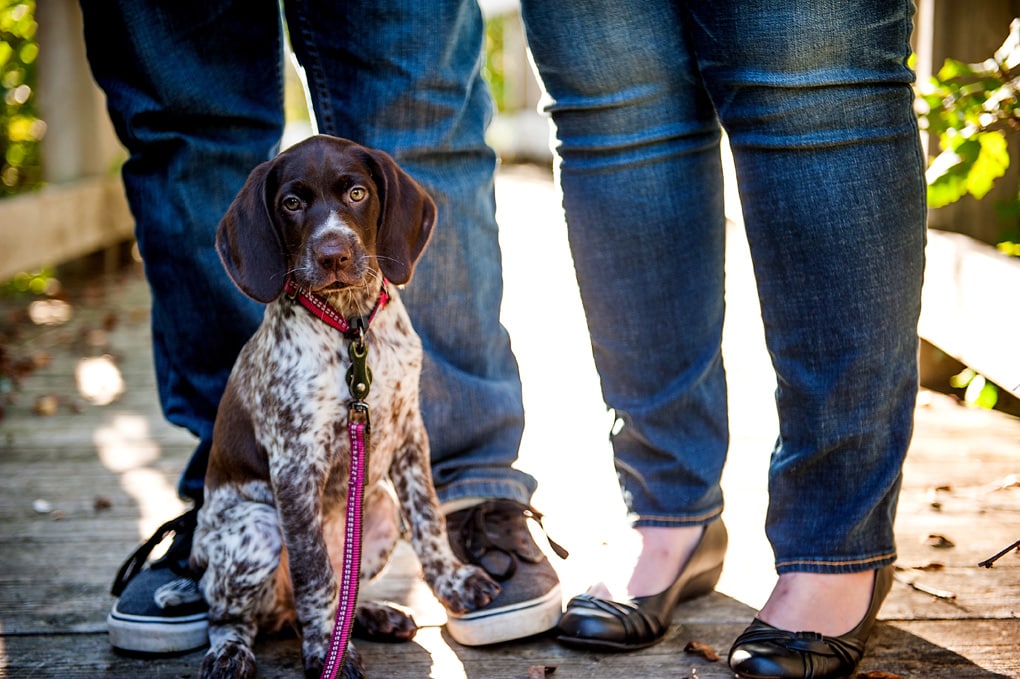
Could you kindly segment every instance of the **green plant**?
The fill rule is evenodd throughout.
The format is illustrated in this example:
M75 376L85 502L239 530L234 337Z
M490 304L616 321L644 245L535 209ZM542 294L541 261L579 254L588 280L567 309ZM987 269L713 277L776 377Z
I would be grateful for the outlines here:
M997 386L971 368L965 368L964 370L950 378L950 385L957 389L964 389L964 399L966 403L983 408L992 409L998 404L999 391Z
M498 110L505 111L507 107L506 96L506 79L504 62L504 34L506 23L511 20L505 16L496 16L486 20L485 31L485 58L482 68L482 73L489 85Z
M7 296L37 296L46 294L59 284L54 275L54 269L46 268L38 271L18 273L11 279L0 284L0 295Z
M982 62L969 64L953 59L946 59L941 69L926 83L919 83L917 103L920 126L937 138L940 152L931 162L927 172L928 202L931 207L943 207L969 194L979 200L990 191L995 181L1004 175L1010 164L1006 134L1020 130L1020 19L1013 19L1007 38L991 57ZM998 249L1009 255L1020 256L1020 227L1016 224L1020 215L1020 196L996 207L999 218L1013 222L1003 230Z
M1013 19L1005 40L991 57L979 63L969 63L947 58L939 71L927 82L919 83L916 99L920 126L937 140L939 152L929 165L926 176L928 205L935 208L950 204L968 195L980 200L986 196L996 181L1004 175L1010 164L1006 136L1020 129L1020 19ZM953 388L965 390L964 398L968 404L994 409L999 397L998 388L972 369L967 368L949 380ZM1007 254L1020 257L1020 196L996 207L997 216L1011 224L1003 229L997 248Z
M953 59L946 59L942 67L929 82L918 84L919 119L923 128L936 137L941 151L930 164L927 175L929 204L934 208L947 205L969 194L979 199L986 195L996 180L1004 174L1010 163L1005 133L1020 129L1020 77L1015 73L1020 65L1020 19L1011 23L1008 37L992 57L980 63L969 64Z
M0 0L0 197L35 188L41 184L41 167L39 141L45 132L45 125L38 117L34 102L35 76L34 64L39 50L36 40L35 0L16 1Z

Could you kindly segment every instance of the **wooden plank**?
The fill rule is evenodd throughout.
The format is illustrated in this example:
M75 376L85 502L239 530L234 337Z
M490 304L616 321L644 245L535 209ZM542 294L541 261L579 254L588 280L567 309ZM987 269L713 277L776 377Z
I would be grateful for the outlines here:
M156 523L175 515L173 501L146 507L129 477L132 469L141 469L155 477L172 498L177 475L191 453L192 437L162 421L151 372L145 284L137 270L133 278L96 286L86 302L76 300L73 321L59 328L30 328L8 349L25 355L43 345L54 354L51 365L27 377L0 430L0 677L196 677L202 653L153 661L120 657L109 649L104 621L113 600L107 591L115 570L147 531L140 524L143 514ZM947 566L942 571L904 571L903 577L919 577L922 584L955 592L955 600L940 600L897 582L881 613L881 624L861 669L936 679L1020 676L1015 665L1020 574L1020 557L1009 555L992 571L973 565L1016 538L1020 488L993 489L994 483L1016 472L1020 422L1005 415L958 407L951 399L925 395L918 409L915 439L906 465L897 532L904 567L940 560ZM414 644L360 644L372 677L524 678L531 663L558 667L554 677L731 677L725 666L682 653L689 639L709 644L722 655L754 614L751 597L768 593L769 578L754 581L739 595L723 590L680 607L665 643L640 653L615 655L578 653L544 637L475 650L457 646L442 631L445 613L420 580L414 556L405 545L383 578L363 589L365 597L385 598L410 605L423 628ZM752 399L742 388L734 400L735 441L725 481L733 542L726 570L753 559L754 570L769 575L769 553L753 551L747 536L760 534L768 444L774 424L757 418L759 403L771 404L771 386L762 383ZM66 334L99 326L105 313L120 309L123 318L108 339L128 386L123 398L108 406L86 406L80 414L31 415L32 396L66 386L81 349L67 344ZM571 530L553 536L570 546L600 543L607 529L585 509L607 501L601 494L578 493L574 466L588 451L576 448L553 454L546 451L528 458L543 488L563 489L542 497L547 527L559 521ZM276 639L259 641L260 677L300 676L299 646L294 640ZM556 561L568 595L588 584L575 578L583 549L567 562ZM923 542L930 532L944 533L957 545L940 551ZM33 500L46 499L64 518L35 512ZM583 460L608 467L609 459L601 450ZM528 343L515 343L526 372ZM96 511L95 497L109 498L112 507ZM941 508L932 507L934 487L949 486L936 494ZM546 413L529 411L529 427ZM104 458L114 447L122 457Z
M976 620L961 624L951 621L893 621L880 624L868 645L868 651L858 670L859 673L877 670L892 672L906 678L943 679L956 678L979 679L1020 678L1020 663L1017 658L1017 650L1020 639L1020 620L1008 620Z
M84 178L72 184L51 186L36 192L0 200L0 223L3 242L0 248L0 280L6 280L18 272L57 264L131 238L133 231L133 222L119 177Z
M484 648L468 648L452 643L439 628L423 628L413 642L401 644L356 643L365 660L369 676L396 679L431 677L438 679L525 679L531 665L555 666L555 679L683 678L732 679L723 657L716 663L682 651L688 640L702 640L724 657L733 638L744 628L740 625L693 625L672 629L663 643L637 653L601 654L569 650L544 637ZM883 671L910 678L939 679L1000 679L1020 676L1016 659L1016 640L1020 634L1020 620L970 623L966 628L943 622L892 622L878 625L858 672ZM111 650L103 632L59 635L11 635L4 637L7 663L0 671L0 678L21 679L27 677L81 679L145 676L154 679L179 679L196 676L204 652L198 651L174 658L140 659L118 655ZM292 678L301 674L299 645L293 638L261 639L255 647L261 679ZM996 639L996 644L974 644L974 639Z
M986 245L964 235L930 229L928 233L927 258L919 333L929 342L1016 395L1020 395L1020 363L1017 359L1017 339L1020 335L1020 316L1011 302L1016 290L1020 289L1020 258L1009 257Z

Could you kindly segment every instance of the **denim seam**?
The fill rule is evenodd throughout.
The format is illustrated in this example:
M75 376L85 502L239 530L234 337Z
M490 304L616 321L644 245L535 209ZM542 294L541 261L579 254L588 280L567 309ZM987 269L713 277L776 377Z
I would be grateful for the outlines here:
M531 493L526 485L512 479L506 478L492 477L490 478L474 478L450 483L439 489L442 496L451 499L457 499L465 497L484 497L488 499L514 499L527 498L530 503ZM453 489L485 487L483 486L494 487L500 486L518 491L503 498L488 497L488 493L473 492L465 493L452 493Z
M684 517L638 514L632 521L632 523L647 522L655 521L660 522L666 522L681 525L696 525L709 523L716 517L721 516L723 509L719 508L696 516Z
M777 569L794 566L803 565L832 567L830 566L852 566L870 564L895 559L897 555L895 551L883 555L853 560L832 561L816 560L794 560L778 562L775 564Z

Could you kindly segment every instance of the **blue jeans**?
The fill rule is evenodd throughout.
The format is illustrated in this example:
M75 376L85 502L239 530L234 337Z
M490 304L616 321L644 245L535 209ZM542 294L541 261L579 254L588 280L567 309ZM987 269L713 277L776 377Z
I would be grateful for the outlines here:
M288 0L283 3L293 47L306 73L319 131L386 150L433 195L439 208L438 227L412 281L401 294L427 349L421 389L423 408L432 446L434 475L442 501L477 496L530 501L535 479L513 468L523 428L523 406L517 365L499 318L502 278L494 210L493 175L496 157L483 141L493 104L480 74L483 21L474 0L327 2ZM82 1L88 55L95 78L106 93L112 121L130 154L122 173L152 294L153 345L160 399L166 418L199 436L199 445L181 479L180 494L199 503L217 404L238 351L260 322L263 308L242 295L227 278L212 245L217 224L251 169L276 153L283 128L283 35L278 0Z
M913 7L908 0L798 3L791 0L600 2L523 0L523 14L534 59L546 87L557 137L569 237L605 401L616 413L613 444L622 490L638 526L705 524L718 517L724 503L719 483L728 444L725 374L720 349L724 307L724 221L719 129L726 129L732 148L768 346L778 381L779 440L771 456L767 529L779 571L848 572L877 568L895 560L893 522L916 393L916 351L926 213L923 169L906 60Z

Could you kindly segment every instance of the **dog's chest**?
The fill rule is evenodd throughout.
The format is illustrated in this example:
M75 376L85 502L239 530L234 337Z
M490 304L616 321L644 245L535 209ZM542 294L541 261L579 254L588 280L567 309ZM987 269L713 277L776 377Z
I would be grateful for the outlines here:
M253 422L256 434L266 451L272 473L309 473L311 478L331 477L347 469L350 441L347 426L349 404L353 401L347 378L351 367L350 342L342 333L285 300L268 305L263 325L244 351L251 354L239 364L248 368L236 377L245 383L251 412L261 413L262 420ZM366 343L368 350L365 360L372 377L367 398L371 420L370 483L385 475L395 450L410 426L418 426L418 382L421 366L421 346L399 301L391 301L370 326Z

